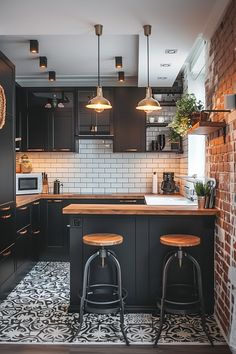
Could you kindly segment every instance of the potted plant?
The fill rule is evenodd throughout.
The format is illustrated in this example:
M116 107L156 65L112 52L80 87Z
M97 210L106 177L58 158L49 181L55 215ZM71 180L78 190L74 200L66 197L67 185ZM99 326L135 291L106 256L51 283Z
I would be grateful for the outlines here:
M201 101L197 101L196 96L193 94L185 94L176 102L176 106L177 108L175 116L173 120L168 126L171 128L178 134L182 137L186 136L189 129L192 125L193 124L192 117L194 117L194 124L196 121L196 114L198 114L199 118L198 120L200 120L200 115L202 108L203 110L203 105Z
M169 134L169 139L171 147L171 150L179 150L180 148L180 141L181 137L180 136L176 131L171 128Z
M194 188L198 198L198 208L203 209L205 206L205 199L208 194L209 194L210 190L208 185L204 183L199 181L195 183Z

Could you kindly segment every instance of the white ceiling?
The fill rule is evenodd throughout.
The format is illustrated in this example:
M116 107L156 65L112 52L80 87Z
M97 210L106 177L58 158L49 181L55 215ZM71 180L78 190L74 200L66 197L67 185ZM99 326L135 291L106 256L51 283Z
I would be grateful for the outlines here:
M117 71L114 65L114 56L123 56L123 69L127 77L126 85L133 85L146 86L147 77L146 70L146 38L143 33L143 24L152 24L152 34L150 38L150 79L152 86L171 86L199 37L209 39L220 20L230 0L93 0L69 0L65 1L57 0L0 0L0 49L16 64L16 71L17 81L24 86L42 86L51 85L47 79L47 72L39 69L38 57L29 53L29 39L38 39L40 47L39 55L48 57L48 70L55 70L57 74L57 81L54 85L73 85L77 86L90 85L96 85L97 63L97 39L94 32L94 25L98 23L103 24L103 35L101 39L101 72L103 85L117 85ZM165 49L178 49L177 54L171 55L165 54ZM160 63L169 63L170 67L161 67Z

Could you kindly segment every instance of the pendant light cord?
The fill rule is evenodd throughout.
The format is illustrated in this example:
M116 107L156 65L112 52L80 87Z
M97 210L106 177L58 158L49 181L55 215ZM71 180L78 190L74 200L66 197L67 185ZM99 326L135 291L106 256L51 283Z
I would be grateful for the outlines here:
M148 83L147 87L149 87L149 68L150 64L149 53L149 35L147 35L147 82L148 80L147 84Z
M98 35L98 87L100 87L100 35Z

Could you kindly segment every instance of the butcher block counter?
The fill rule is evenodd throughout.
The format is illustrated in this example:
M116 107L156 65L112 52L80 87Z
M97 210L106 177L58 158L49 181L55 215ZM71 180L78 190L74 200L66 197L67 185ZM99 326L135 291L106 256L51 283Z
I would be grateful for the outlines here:
M160 235L178 233L198 235L201 240L201 244L188 250L199 262L202 270L203 288L207 313L213 313L214 305L214 233L216 209L199 209L193 205L178 206L150 205L116 205L105 203L107 204L70 204L63 209L63 213L69 217L70 236L70 311L78 311L80 300L79 294L82 286L83 268L88 257L95 251L95 247L84 245L82 241L83 235L93 233L116 233L123 236L123 244L111 247L116 254L121 265L123 286L128 290L128 296L126 302L127 311L155 311L157 299L160 295L163 258L172 248L160 244ZM100 266L99 271L95 270L90 271L96 282L96 274L99 274L99 281L102 277L107 280L106 267L102 270ZM174 278L178 280L178 263L173 266L172 273ZM193 277L189 272L189 266L184 269L186 277Z
M131 205L126 205L96 204L71 204L63 209L63 214L82 215L88 214L95 215L150 215L213 215L217 215L218 212L217 209L200 209L196 206L165 206L161 205L159 206L139 205L135 204Z
M123 201L131 200L135 200L140 201L144 200L144 194L135 194L131 193L123 194L119 193L109 194L84 194L72 193L54 194L51 193L47 194L38 194L24 195L20 195L16 196L16 207L20 207L38 200L53 199L63 199L61 200L72 199L81 200L85 201L90 199L91 200L110 200L114 199Z

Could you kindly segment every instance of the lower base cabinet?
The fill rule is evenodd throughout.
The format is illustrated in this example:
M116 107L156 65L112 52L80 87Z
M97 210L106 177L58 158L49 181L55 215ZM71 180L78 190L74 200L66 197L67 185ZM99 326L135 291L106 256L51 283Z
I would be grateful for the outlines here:
M13 244L0 253L0 289L1 289L5 282L14 274L15 268L15 263L14 252L15 244Z
M31 227L29 224L28 226L23 229L22 229L17 232L16 245L16 250L15 254L16 258L16 270L17 270L24 265L26 266L28 262L32 262L32 238Z
M65 205L64 201L60 199L53 199L44 201L43 212L44 210L43 220L42 224L44 225L43 236L44 249L43 250L40 259L44 261L69 261L69 235L66 228L66 219L61 212Z

